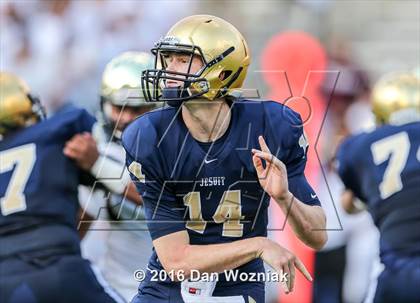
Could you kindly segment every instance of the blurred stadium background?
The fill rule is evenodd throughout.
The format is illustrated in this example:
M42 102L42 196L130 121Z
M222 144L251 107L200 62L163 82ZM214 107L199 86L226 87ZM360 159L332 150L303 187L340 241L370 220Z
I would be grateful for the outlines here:
M23 77L48 106L54 108L55 104L69 99L94 109L97 103L97 90L104 65L114 56L127 49L148 50L157 39L164 34L174 22L185 16L200 13L213 14L227 19L239 28L249 43L253 58L247 87L264 88L253 71L260 70L260 56L269 39L277 33L287 30L302 30L317 37L332 56L344 51L361 65L374 80L386 71L407 69L419 63L420 5L418 1L407 0L339 1L328 0L232 1L227 0L207 1L111 1L107 0L87 1L74 1L0 0L1 69L12 71Z
M341 138L373 124L367 100L372 83L385 72L414 69L420 65L420 0L373 0L369 1L329 0L230 1L226 0L206 1L119 1L115 0L75 1L0 0L0 70L13 72L27 81L34 94L38 95L50 113L66 102L73 102L93 112L98 109L101 75L106 63L121 52L129 50L149 50L155 41L165 34L172 24L183 17L199 13L216 15L233 23L245 36L252 52L252 63L248 73L246 88L257 88L262 96L282 101L289 96L276 86L276 80L266 76L264 72L275 69L290 72L299 68L303 74L289 77L291 87L303 88L307 72L312 69L333 71L323 74L310 94L314 113L307 129L311 143L319 140L317 148L319 161L312 144L307 173L318 192L328 215L329 243L323 252L316 254L315 261L312 253L297 243L290 235L273 231L270 236L298 253L315 273L314 287L299 279L295 294L280 297L281 302L361 302L368 292L369 276L374 270L377 234L366 213L352 219L342 212L338 203L342 186L332 170L334 149ZM320 136L318 136L337 75L339 76L329 112ZM273 208L271 228L282 229L278 210ZM277 286L272 284L269 288L269 301L277 301Z

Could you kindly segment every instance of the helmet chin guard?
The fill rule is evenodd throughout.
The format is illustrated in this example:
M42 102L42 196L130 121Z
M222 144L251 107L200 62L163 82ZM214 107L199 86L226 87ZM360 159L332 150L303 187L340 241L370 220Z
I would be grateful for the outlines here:
M176 87L166 87L162 89L162 98L165 100L169 100L167 101L166 101L168 105L173 107L177 107L181 106L184 101L185 100L176 100L179 99L184 99L185 97L187 100L190 96L188 92L188 90L185 90L180 86Z

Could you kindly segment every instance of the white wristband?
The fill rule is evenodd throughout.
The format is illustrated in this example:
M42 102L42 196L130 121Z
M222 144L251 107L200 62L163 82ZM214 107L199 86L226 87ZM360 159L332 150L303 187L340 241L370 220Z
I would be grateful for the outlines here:
M125 189L131 180L128 172L124 164L122 164L102 155L100 155L90 170L91 173L95 178L112 192L116 194L123 194Z

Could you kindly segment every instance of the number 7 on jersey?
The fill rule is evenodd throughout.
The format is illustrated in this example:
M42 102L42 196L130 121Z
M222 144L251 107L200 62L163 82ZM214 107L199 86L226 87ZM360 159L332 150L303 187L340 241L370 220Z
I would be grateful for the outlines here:
M26 200L23 192L36 160L36 145L32 143L21 146L0 152L0 174L13 170L13 172L3 197L0 197L0 206L2 215L5 216L18 212L26 210Z

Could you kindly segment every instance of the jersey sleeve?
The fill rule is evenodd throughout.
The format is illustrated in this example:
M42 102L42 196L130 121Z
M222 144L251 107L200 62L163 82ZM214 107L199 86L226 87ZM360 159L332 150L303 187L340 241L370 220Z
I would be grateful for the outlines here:
M77 109L77 110L76 114L77 118L74 124L74 128L76 133L91 132L92 132L93 127L96 122L96 119L84 109Z
M74 135L82 133L87 132L91 133L96 120L93 116L84 109L75 106L71 104L65 104L60 110L56 112L52 118L54 121L52 127L58 142L70 140ZM89 186L93 186L96 182L96 178L89 172L79 168L79 184Z
M96 122L96 119L84 109L79 108L74 106L70 104L67 104L53 115L52 119L54 120L53 127L57 129L54 130L57 134L62 135L64 139L69 139L74 135L79 133L88 132L92 132L93 127Z
M361 187L358 181L357 172L353 169L358 166L354 161L355 158L353 154L354 148L353 148L355 137L348 137L339 147L336 156L337 172L341 179L346 189L350 189L361 201L367 201L362 193Z
M266 131L264 135L271 151L275 155L286 164L288 176L289 189L292 194L305 204L321 206L320 202L316 194L306 178L304 173L307 159L307 152L309 144L305 135L303 128L303 124L300 115L286 106L273 102L267 102L265 108L267 120L266 123Z
M142 197L144 205L145 215L149 231L153 240L178 231L185 230L184 213L181 205L179 205L175 195L170 186L165 174L163 167L163 162L160 158L156 139L156 133L153 128L148 125L146 120L146 123L134 123L125 130L122 138L124 147L126 151L126 164L131 177L136 186L139 193Z

